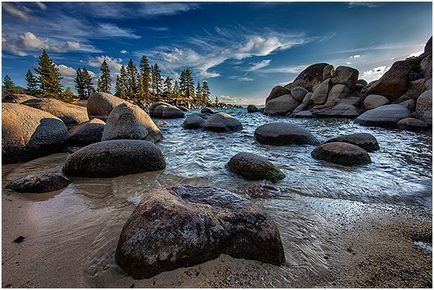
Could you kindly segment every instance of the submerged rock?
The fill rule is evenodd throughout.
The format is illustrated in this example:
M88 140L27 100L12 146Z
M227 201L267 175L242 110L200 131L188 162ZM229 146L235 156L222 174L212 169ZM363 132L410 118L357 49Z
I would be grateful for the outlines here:
M277 182L285 177L284 173L277 168L269 161L265 158L256 154L248 153L242 152L244 153L239 153L232 157L227 164L228 169L233 172L240 175L249 180L259 180L264 179L268 180L272 182Z
M149 141L137 140L110 140L92 144L82 148L69 156L64 165L63 172L68 176L95 177L110 177L164 169L166 165L164 157L159 148Z
M123 103L129 103L122 99L108 93L99 92L95 92L88 98L87 105L87 110L89 118L97 118L105 121L112 110L117 106Z
M362 148L368 152L372 152L380 149L377 139L372 135L368 133L353 133L355 134L351 134L339 136L328 140L323 143L339 142L343 142L352 144Z
M203 128L206 121L207 120L200 115L196 113L188 115L187 116L182 125L184 129L199 129Z
M247 112L250 113L258 112L258 108L254 105L248 105L247 108Z
M318 146L313 150L311 154L313 158L323 160L342 165L350 166L353 165L361 165L370 163L371 161L369 154L362 148L352 144L343 142L332 142L330 143L325 143Z
M68 186L71 182L68 178L64 176L60 170L49 170L41 172L24 176L17 179L8 184L7 188L11 189L17 192L40 193L49 192L59 190L64 188Z
M398 128L405 130L414 131L418 131L427 130L430 126L425 122L415 118L407 118L400 120L397 124Z
M285 260L282 244L277 226L269 220L261 206L225 190L216 188L206 187L179 186L171 188L158 188L153 190L134 211L122 229L116 250L115 258L118 265L128 274L137 279L149 278L162 272L193 265L217 258L222 254L226 254L236 258L240 258L256 260L277 265L281 265Z
M254 134L255 138L259 143L271 145L276 145L280 146L294 144L308 144L315 145L319 143L317 139L309 132L305 129L296 125L288 124L290 123L277 122L263 125L257 128Z
M354 120L355 123L365 126L384 127L395 127L398 121L402 119L410 117L411 113L407 108L401 105L395 104L389 104L391 105L386 105L375 108L364 113Z
M220 112L218 113L212 114L206 121L204 125L204 129L206 130L218 132L222 132L239 131L243 129L243 127L241 123L235 118L228 114L226 113Z
M79 125L71 129L69 133L68 144L75 146L84 146L92 143L101 142L102 135L104 130L105 122L99 119L94 118L94 119Z

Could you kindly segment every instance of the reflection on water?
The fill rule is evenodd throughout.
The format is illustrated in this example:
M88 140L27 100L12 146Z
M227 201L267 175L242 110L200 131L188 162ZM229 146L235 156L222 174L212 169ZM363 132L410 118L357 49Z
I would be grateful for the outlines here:
M305 273L319 274L327 269L323 251L324 239L334 231L319 213L303 204L304 196L390 205L400 205L429 210L431 202L431 188L432 140L431 133L415 133L404 131L360 127L345 119L291 119L246 113L244 109L227 110L243 123L244 130L233 133L217 133L198 130L184 130L181 126L183 119L166 120L167 124L161 127L165 139L159 145L166 157L167 168L161 171L110 178L76 178L64 191L42 195L22 195L33 201L26 214L35 226L34 241L37 246L32 249L34 262L45 260L62 261L63 256L77 251L81 253L80 265L83 269L87 286L129 286L133 280L123 274L113 261L114 250L123 224L134 208L151 188L181 183L193 185L214 186L242 193L248 188L253 188L257 185L269 185L271 196L255 201L263 204L272 219L279 225L287 261L285 266L273 268L274 279L264 282L263 286L287 286ZM254 130L260 125L275 121L285 121L305 127L321 141L343 134L362 132L372 133L378 140L381 150L370 154L373 164L357 167L346 167L312 159L310 153L314 147L309 145L301 146L270 146L256 143L253 137ZM284 171L286 178L276 185L263 181L247 181L227 171L224 166L232 156L243 151L256 153L266 157ZM62 165L68 154L62 153L40 158L23 164L3 166L3 183L25 174ZM263 267L264 271L272 266L257 263L255 267ZM174 277L181 272L174 270Z

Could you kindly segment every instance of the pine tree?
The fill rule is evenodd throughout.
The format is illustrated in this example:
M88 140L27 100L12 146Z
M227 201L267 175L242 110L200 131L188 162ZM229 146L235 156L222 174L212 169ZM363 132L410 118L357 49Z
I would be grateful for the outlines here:
M27 90L26 88L27 93L33 96L38 96L39 94L38 87L38 83L37 79L29 69L28 72L26 74L25 78L27 82Z
M170 77L166 77L165 81L164 82L164 92L168 94L172 92L172 79Z
M120 74L117 76L116 81L116 91L115 95L119 97L119 98L126 99L127 97L127 93L128 77L126 73L126 70L124 65L121 66Z
M211 103L210 97L211 95L209 87L207 81L203 81L202 88L202 96L205 102L207 103Z
M142 56L140 63L141 76L140 87L140 91L144 98L145 99L149 99L150 90L151 82L151 69L150 67L146 56Z
M139 93L139 89L140 79L138 71L136 66L132 60L133 59L130 59L126 69L126 73L128 78L127 95L130 99L136 97Z
M76 76L74 80L75 86L77 93L80 98L84 98L85 96L85 90L83 82L83 74L80 68L79 67L76 71Z
M100 92L110 93L111 85L111 81L110 71L107 63L105 59L101 65L100 70L100 77L97 83L97 90Z
M174 84L172 92L172 95L174 98L178 98L182 96L181 95L179 84L177 80L176 80Z
M192 72L187 68L181 72L180 79L180 90L183 96L187 98L193 98L194 96L194 89L195 91L194 85L194 81L192 76Z
M81 72L82 74L82 78L84 90L84 98L87 99L89 98L91 94L95 92L94 86L92 81L92 77L89 72L86 68L83 68Z
M34 70L38 73L38 81L40 85L41 94L46 97L51 97L60 98L62 95L62 87L60 82L61 78L59 71L57 67L48 55L44 49L38 59L38 68Z
M152 87L154 94L159 95L161 94L162 88L162 84L161 73L158 64L155 63L153 67L152 65L151 71L152 83Z
M15 93L15 86L11 78L7 75L4 77L3 84L3 94L6 96Z
M64 101L69 102L73 101L74 94L73 93L73 92L70 87L67 87L63 92L61 98Z
M202 105L204 104L202 93L202 88L199 81L197 82L196 91L195 99L197 103L197 104Z

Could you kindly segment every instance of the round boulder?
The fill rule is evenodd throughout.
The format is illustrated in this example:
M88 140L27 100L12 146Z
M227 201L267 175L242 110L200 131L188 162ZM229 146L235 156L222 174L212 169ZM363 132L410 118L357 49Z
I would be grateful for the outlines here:
M359 73L359 71L353 68L345 66L339 66L334 70L332 75L331 82L334 84L341 84L345 85L350 89L354 89L356 85L358 79Z
M284 95L290 94L290 90L284 87L280 86L277 86L273 88L269 95L266 99L266 103L273 99L277 98Z
M151 117L167 119L179 118L183 118L185 117L185 113L181 110L174 106L166 103L160 102L156 102L158 103L153 103L150 108L150 113Z
M368 111L364 113L355 119L354 122L361 125L365 126L382 127L395 127L398 121L402 119L410 117L411 115L410 111L405 107L401 105L397 104L392 104L388 105L384 105Z
M102 135L104 130L105 122L99 119L94 118L94 119L79 125L71 129L69 133L68 144L72 146L84 146L93 143L101 141Z
M288 124L290 123L277 122L263 125L257 128L254 134L255 138L259 143L271 145L276 145L281 146L293 144L308 144L315 145L319 143L317 139L309 132L307 130L296 125Z
M202 129L206 121L206 119L200 116L200 115L196 113L194 114L187 115L187 116L182 125L184 129Z
M405 130L414 131L420 131L427 130L430 126L425 122L415 118L407 118L400 120L397 124L398 128Z
M228 114L226 113L221 112L213 114L205 121L204 128L206 130L220 132L239 131L243 129L242 125L239 121Z
M57 170L47 170L39 173L27 175L19 178L13 181L6 186L10 189L17 192L40 193L55 191L62 189L68 186L71 182L70 180Z
M123 103L129 103L122 99L108 93L99 92L95 92L88 98L87 105L87 110L89 118L98 118L105 121L112 110L117 106Z
M372 152L380 149L377 139L372 135L368 133L353 133L355 134L351 134L339 136L326 141L326 142L323 143L340 142L349 143L357 146L360 147L369 152Z
M327 79L321 83L314 91L310 98L311 102L316 105L320 105L325 103L327 101L327 97L330 89L330 79Z
M159 148L149 141L137 140L110 140L96 143L87 146L80 149L69 156L64 165L63 172L68 176L95 177L110 177L164 169L166 165L164 157Z
M277 115L283 115L289 112L292 112L299 104L291 95L287 94L271 100L266 103L264 111L264 114Z
M429 124L432 124L432 90L427 90L418 97L416 104L416 113L419 118L423 121Z
M247 112L249 113L253 113L258 112L258 108L254 105L248 105L247 108Z
M389 103L389 100L385 97L380 95L376 95L370 94L372 95L369 95L364 99L363 104L366 110L370 110L385 105Z
M203 108L201 109L201 113L203 113L214 114L215 112L214 110L208 107Z
M332 142L330 143L325 143L318 146L312 151L311 156L316 159L323 160L334 163L348 166L355 165L359 165L371 163L370 155L362 148L352 144L343 142Z
M227 164L227 166L230 171L240 175L246 179L251 180L259 180L264 179L268 180L272 182L277 182L285 177L284 173L277 168L269 161L265 158L251 153L238 153L230 159L230 160Z
M313 64L309 66L301 72L290 86L290 88L294 88L298 86L302 87L309 91L313 91L313 87L323 81L323 75L324 69L330 64L324 63L316 63L318 64Z
M303 99L308 92L305 88L301 87L296 87L292 89L291 90L291 94L294 99L299 102L302 102L303 100Z

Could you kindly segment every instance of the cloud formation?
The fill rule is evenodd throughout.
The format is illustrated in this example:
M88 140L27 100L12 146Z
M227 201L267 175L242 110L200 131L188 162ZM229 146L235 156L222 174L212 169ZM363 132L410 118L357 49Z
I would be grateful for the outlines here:
M256 71L268 66L271 62L270 58L259 62L253 63L250 67L245 70L251 72L253 71Z
M23 20L26 21L30 18L29 17L25 11L23 10L25 9L20 9L10 3L2 3L3 10L10 14L10 15L18 17Z
M379 79L389 68L386 66L379 66L363 72L362 75L362 79L364 79L369 82Z

